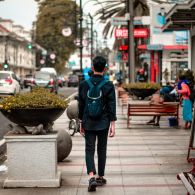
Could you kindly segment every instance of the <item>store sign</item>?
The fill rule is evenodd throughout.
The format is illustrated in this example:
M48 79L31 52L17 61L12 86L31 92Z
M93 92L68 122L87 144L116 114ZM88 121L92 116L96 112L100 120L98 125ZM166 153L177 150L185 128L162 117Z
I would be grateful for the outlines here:
M151 45L147 45L147 49L150 50L157 50L155 51L159 50L163 50L163 45L159 44L149 44Z
M128 45L120 45L119 47L119 51L124 51L128 50Z
M148 29L146 28L142 28L138 29L134 29L134 37L137 38L147 38L149 36Z
M128 38L128 29L124 28L120 29L115 29L115 38Z
M148 29L146 28L142 28L138 29L134 29L134 37L137 38L145 38L149 36ZM124 28L120 29L116 29L115 32L115 38L128 38L128 29Z

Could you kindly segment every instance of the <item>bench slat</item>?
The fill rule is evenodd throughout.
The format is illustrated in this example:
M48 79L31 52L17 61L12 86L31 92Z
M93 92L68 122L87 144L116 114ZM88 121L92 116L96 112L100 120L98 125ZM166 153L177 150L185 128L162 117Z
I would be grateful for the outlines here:
M186 176L187 175L184 175L188 173L180 173L179 176L180 179L184 185L190 195L195 195L195 191L193 187L189 182L189 181Z

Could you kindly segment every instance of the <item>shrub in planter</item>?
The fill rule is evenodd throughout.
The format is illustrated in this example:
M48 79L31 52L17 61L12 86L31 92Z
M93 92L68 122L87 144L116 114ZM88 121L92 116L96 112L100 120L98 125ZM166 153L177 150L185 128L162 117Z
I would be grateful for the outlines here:
M129 91L129 93L141 98L144 99L144 98L149 96L156 92L159 88L160 90L160 85L155 83L145 83L139 82L141 83L135 83L123 84L123 88L124 88Z
M68 101L63 97L50 92L46 89L42 88L35 88L30 92L29 92L21 94L17 94L17 95L4 98L2 100L0 103L0 110L7 118L13 122L22 126L36 126L40 124L47 125L45 124L51 123L57 119L64 111L67 107L68 105Z

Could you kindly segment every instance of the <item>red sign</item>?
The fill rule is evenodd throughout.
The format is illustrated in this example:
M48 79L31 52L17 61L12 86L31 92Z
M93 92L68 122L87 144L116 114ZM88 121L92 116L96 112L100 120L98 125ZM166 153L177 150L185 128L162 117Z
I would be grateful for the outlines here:
M149 33L148 34L148 29L146 28L141 28L137 29L134 29L134 37L137 38L144 38L148 37ZM116 29L115 32L115 38L128 38L128 29L124 28L120 29Z
M124 51L128 50L128 45L120 45L119 47L119 51Z
M127 62L128 60L128 53L123 53L122 56L122 60L123 62Z
M122 29L115 29L115 38L128 38L128 29L124 28Z
M134 37L137 38L147 38L149 36L148 29L146 28L140 28L138 29L134 29Z

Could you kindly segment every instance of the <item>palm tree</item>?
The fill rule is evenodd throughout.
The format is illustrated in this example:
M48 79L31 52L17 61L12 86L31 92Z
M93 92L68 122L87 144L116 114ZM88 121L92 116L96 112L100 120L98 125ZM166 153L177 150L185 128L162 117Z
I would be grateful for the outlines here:
M101 3L103 8L100 9L96 11L95 16L97 16L100 21L106 20L107 21L103 31L103 36L106 37L109 33L109 31L112 35L114 28L115 27L111 26L110 19L112 17L117 17L124 16L127 12L126 5L128 0L99 0L99 1L94 4L97 5L100 3ZM134 16L148 16L149 14L148 0L134 0ZM149 0L151 1L160 4L165 3L169 3L169 0Z

